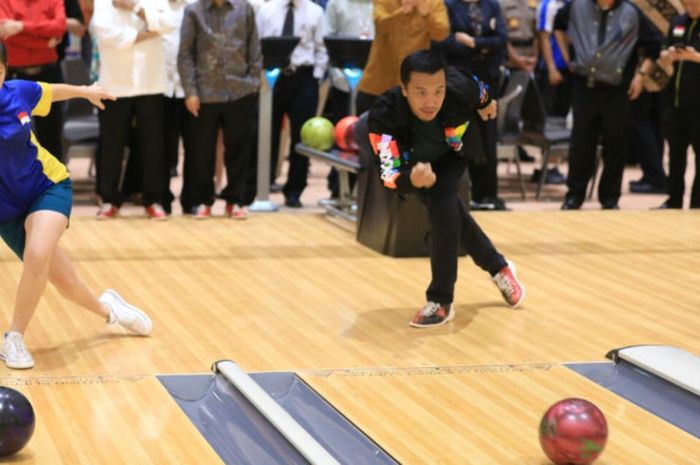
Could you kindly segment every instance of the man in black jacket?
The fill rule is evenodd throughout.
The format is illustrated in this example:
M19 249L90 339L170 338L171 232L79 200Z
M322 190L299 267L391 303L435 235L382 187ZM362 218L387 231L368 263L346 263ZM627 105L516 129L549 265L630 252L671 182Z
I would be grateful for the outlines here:
M666 133L669 143L669 157L670 161L669 178L669 197L660 208L682 208L685 189L684 179L687 162L688 145L692 145L696 158L695 175L691 193L690 208L700 208L700 126L700 0L684 0L685 13L671 20L667 42L668 50L662 53L662 59L673 64L674 73L668 90L672 98L672 108L666 120Z
M490 99L484 85L455 69L447 68L438 52L422 50L407 56L401 64L401 86L389 90L377 99L369 114L368 123L372 148L379 157L380 176L385 186L402 194L416 193L427 207L431 226L431 258L432 281L426 292L428 302L413 318L409 325L416 327L428 327L441 325L454 319L453 296L457 273L458 252L460 239L469 254L478 266L489 273L509 305L516 308L523 300L526 292L515 274L515 267L504 259L467 211L458 193L458 183L466 168L469 151L463 147L462 138L469 125L468 121L477 109L484 120L496 117L496 103Z
M630 100L636 100L642 91L642 77L651 70L654 61L659 55L660 37L650 22L639 9L627 0L573 0L558 11L555 21L555 31L565 31L571 42L571 52L569 66L573 74L573 97L572 104L574 121L572 130L567 181L568 192L561 208L565 210L575 210L580 208L584 202L587 186L595 170L598 140L602 143L603 170L598 187L598 199L603 209L618 209L621 186L627 152L631 119ZM638 60L637 51L644 57L641 67L636 68Z

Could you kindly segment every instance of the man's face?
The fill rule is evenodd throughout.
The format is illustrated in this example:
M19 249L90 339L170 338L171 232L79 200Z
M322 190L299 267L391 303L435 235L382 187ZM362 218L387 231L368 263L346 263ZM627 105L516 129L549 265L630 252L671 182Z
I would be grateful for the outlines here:
M700 15L700 0L684 0L683 5L687 12L690 18L697 19Z
M426 122L432 121L436 117L442 106L445 98L446 87L445 70L440 70L434 74L430 74L419 72L411 72L408 84L401 86L402 93L407 99L412 112L419 120Z

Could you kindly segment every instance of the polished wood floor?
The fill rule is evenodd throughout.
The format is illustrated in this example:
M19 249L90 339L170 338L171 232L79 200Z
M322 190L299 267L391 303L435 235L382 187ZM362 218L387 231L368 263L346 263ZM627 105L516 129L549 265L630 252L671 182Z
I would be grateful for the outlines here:
M422 304L429 277L428 259L391 259L356 244L351 234L316 215L282 213L256 216L243 223L218 218L199 223L182 217L161 224L134 217L107 223L76 217L61 242L81 275L96 292L109 286L152 315L155 330L151 338L136 338L108 330L102 321L66 302L52 288L47 291L25 338L36 361L35 369L23 373L3 369L1 382L26 383L41 426L31 444L33 450L50 450L54 432L63 434L61 456L92 441L84 430L95 436L115 434L138 420L105 390L120 389L138 405L151 407L152 429L163 432L163 440L183 448L191 441L194 449L181 453L200 455L203 443L152 375L204 372L218 359L233 359L248 371L298 371L405 463L516 463L505 450L521 457L521 463L543 463L536 448L536 419L548 403L579 392L600 401L613 423L626 424L601 463L695 463L699 462L620 460L625 450L641 455L640 442L655 449L647 430L658 430L658 449L673 440L681 456L699 458L700 443L627 403L562 369L478 377L456 373L441 377L426 377L419 389L417 376L323 377L318 371L405 369L537 364L601 360L610 348L647 343L674 345L700 355L700 214L693 212L531 212L478 214L477 219L501 251L516 264L529 294L522 310L508 310L487 275L463 258L455 301L457 316L453 323L433 330L413 330L406 323ZM499 408L499 422L524 399L532 397L529 407L512 415L523 430L520 435L500 434L498 425L481 439L476 432L484 422L479 396ZM5 302L0 324L7 327L21 266L7 249L0 252L0 302ZM88 415L80 408L100 408L115 414L89 428L71 430L55 418ZM145 380L70 389L36 380L81 377ZM384 421L401 413L413 419L412 410L433 386L447 387L447 397L414 413L421 421ZM448 427L443 446L410 452L426 438L423 422ZM475 434L485 461L452 455L454 445ZM146 442L138 454L148 454L153 463L195 463L184 460L164 460ZM382 413L369 420L359 399L373 399ZM120 463L97 453L90 463ZM44 397L51 398L51 413L46 413ZM76 405L74 395L92 407Z

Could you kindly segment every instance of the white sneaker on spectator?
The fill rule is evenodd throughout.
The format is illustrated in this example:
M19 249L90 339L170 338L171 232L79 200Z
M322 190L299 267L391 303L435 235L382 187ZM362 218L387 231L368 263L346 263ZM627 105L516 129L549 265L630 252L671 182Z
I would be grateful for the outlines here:
M34 367L34 362L32 357L25 347L23 339L23 335L17 332L6 332L5 336L0 354L0 358L5 361L7 367L13 369L28 369Z
M152 323L149 317L141 310L127 303L116 291L107 288L99 298L99 301L105 305L111 310L108 319L108 324L114 325L117 324L141 336L149 336L152 330Z

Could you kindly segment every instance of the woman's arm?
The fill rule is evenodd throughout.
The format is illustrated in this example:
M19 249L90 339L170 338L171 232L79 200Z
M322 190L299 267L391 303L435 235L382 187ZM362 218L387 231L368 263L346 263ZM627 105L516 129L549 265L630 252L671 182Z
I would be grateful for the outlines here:
M65 84L50 84L52 95L52 102L63 101L76 98L84 98L100 109L104 109L103 100L116 100L116 97L113 96L100 86L95 84L90 86L77 86Z

